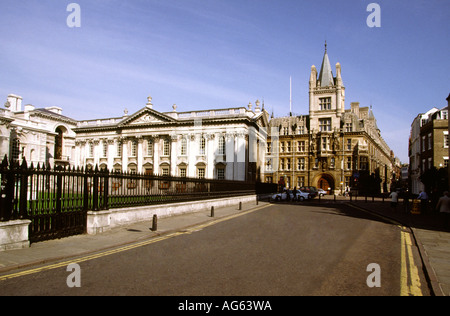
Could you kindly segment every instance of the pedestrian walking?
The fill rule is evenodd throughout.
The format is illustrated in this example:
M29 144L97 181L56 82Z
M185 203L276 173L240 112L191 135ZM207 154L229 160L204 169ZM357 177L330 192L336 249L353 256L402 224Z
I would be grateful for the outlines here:
M391 206L394 210L395 209L397 208L398 200L398 192L396 191L392 191L389 196L391 199Z
M439 200L436 207L436 210L439 211L442 217L444 226L446 229L450 228L450 201L449 192L445 190L444 194Z
M424 191L420 191L419 194L418 198L421 202L421 210L422 214L426 212L427 211L428 197L427 193Z

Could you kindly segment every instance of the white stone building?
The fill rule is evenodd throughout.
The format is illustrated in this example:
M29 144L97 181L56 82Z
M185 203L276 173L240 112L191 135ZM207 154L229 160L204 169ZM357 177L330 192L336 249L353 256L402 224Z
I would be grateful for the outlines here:
M67 165L75 163L72 159L74 153L75 139L75 134L73 130L77 125L77 121L62 115L62 109L58 107L37 108L31 104L27 104L22 108L23 97L11 94L8 96L3 109L0 109L0 155L2 160L6 154L12 161L21 162L24 157L28 163L35 166L39 163L42 167L43 163L52 165L57 164Z
M177 112L175 104L173 112L163 113L155 110L149 96L146 106L130 116L126 110L123 116L99 119L79 121L63 116L61 107L36 108L32 105L26 105L22 110L22 97L10 94L4 108L0 110L0 154L2 158L6 155L13 160L20 163L24 157L28 163L70 166L92 168L96 166L109 170L188 177L235 180L256 180L259 176L260 164L266 143L268 120L269 116L257 100L253 111L251 102L248 107L182 112Z
M105 168L109 170L188 177L235 180L254 180L258 177L259 163L259 150L265 151L266 129L268 125L268 113L260 107L259 101L256 102L256 107L253 112L251 104L247 107L212 110L178 112L175 104L173 112L164 113L154 110L149 96L146 106L130 116L126 110L123 116L94 120L80 121L74 130L76 134L74 162L76 166L81 166Z

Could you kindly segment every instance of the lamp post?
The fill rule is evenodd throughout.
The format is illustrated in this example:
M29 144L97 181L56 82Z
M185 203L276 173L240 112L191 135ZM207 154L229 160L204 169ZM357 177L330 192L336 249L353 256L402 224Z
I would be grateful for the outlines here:
M450 166L449 164L447 168L448 170L448 188L450 191ZM447 114L448 125L448 130L450 133L450 118L448 116L450 114ZM450 107L450 93L449 95L446 100L447 100L448 106L449 109ZM450 156L450 145L449 147L449 158ZM449 110L448 108L448 113L450 113ZM446 136L449 137L449 135ZM447 139L450 140L450 138Z

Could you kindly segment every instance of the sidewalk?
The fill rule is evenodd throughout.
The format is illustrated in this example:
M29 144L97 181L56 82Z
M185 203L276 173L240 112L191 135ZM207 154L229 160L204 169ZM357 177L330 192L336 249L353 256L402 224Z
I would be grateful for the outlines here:
M372 203L372 198L368 198L367 202L361 197L351 203L354 205L398 222L403 225L411 228L416 241L433 291L436 296L450 296L450 230L444 228L441 218L438 213L429 211L425 214L415 215L405 211L404 204L400 201L396 209L392 209L390 205L390 200L386 199L383 203L381 199L375 199Z
M173 232L176 232L192 226L196 226L205 223L214 221L259 207L269 203L260 201L258 206L253 202L242 204L242 210L238 210L238 205L234 206L217 208L214 211L214 217L211 217L211 210L198 212L158 219L156 232L151 231L153 221L146 221L115 228L102 234L94 235L79 235L57 240L52 240L31 244L30 248L6 251L0 252L0 275L15 269L20 269L41 264L46 264L66 259L79 257L109 249L116 248L129 244L142 241Z

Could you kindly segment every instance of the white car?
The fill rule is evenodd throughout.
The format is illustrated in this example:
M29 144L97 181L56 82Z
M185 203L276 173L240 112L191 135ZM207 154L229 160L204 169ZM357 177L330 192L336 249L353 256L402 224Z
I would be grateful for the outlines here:
M322 196L327 195L327 191L326 191L322 189L318 189L318 192L317 192L320 197L324 197Z
M309 193L298 190L297 191L297 195L296 197L298 201L302 201L310 199L311 197Z
M287 200L287 199L289 193L290 200L293 201L293 200L302 201L309 199L310 197L309 193L303 192L297 189L295 197L292 191L285 191L281 193L275 194L272 197L273 200L278 201L282 201Z

